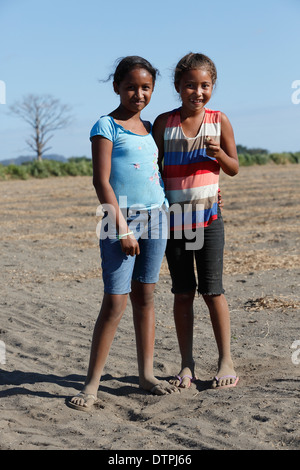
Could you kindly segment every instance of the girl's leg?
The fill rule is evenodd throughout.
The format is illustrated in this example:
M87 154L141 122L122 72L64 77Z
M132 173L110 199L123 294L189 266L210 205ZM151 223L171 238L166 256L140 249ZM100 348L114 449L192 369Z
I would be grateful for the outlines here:
M93 398L88 399L84 398L84 395L92 395L96 398L100 379L116 331L121 318L125 310L127 302L127 294L121 295L104 294L104 296L100 312L94 328L88 371L84 387L80 396L71 398L71 403L82 406L88 406L93 399Z
M195 295L196 283L194 268L194 252L191 250L186 250L186 241L183 235L177 239L175 237L170 239L167 244L166 255L172 280L172 291L174 294L174 301L173 312L179 347L181 355L181 369L178 375L170 381L173 385L184 388L189 387L194 376L193 341L193 325L194 319L193 304Z
M210 314L213 329L217 345L219 355L218 370L216 377L222 380L213 379L213 387L220 387L232 384L234 383L236 374L234 370L233 363L231 356L231 340L230 317L228 306L225 296L223 294L219 295L202 295L208 307Z
M181 372L177 375L181 378L176 378L171 381L172 384L185 388L190 386L191 381L194 376L193 342L193 327L194 319L193 304L195 293L194 291L174 295L174 318L181 357Z
M168 384L165 384L155 378L153 370L154 343L155 339L155 323L154 300L154 295L155 283L142 283L133 279L132 284L132 290L130 295L133 311L133 316L136 338L137 358L138 362L139 380L140 387L153 393L160 395L172 392L176 390Z

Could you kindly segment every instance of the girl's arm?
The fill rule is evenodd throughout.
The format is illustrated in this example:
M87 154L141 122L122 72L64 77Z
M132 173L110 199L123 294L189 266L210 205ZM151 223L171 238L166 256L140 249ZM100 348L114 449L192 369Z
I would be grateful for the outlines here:
M237 174L239 169L239 164L233 130L229 120L225 114L221 112L221 138L219 144L215 139L211 138L206 139L206 151L207 155L216 158L222 169L227 175L233 176Z
M153 125L152 132L154 139L158 148L158 164L160 173L162 174L163 167L164 147L164 133L169 113L168 112L163 114L162 114L157 117Z
M131 232L122 214L119 207L118 202L110 182L112 145L111 141L101 136L96 136L92 138L93 181L93 182L100 204L105 204L105 208L109 211L113 220L116 224L117 231L120 235ZM122 251L128 255L132 255L139 254L139 244L132 234L121 239L120 240Z

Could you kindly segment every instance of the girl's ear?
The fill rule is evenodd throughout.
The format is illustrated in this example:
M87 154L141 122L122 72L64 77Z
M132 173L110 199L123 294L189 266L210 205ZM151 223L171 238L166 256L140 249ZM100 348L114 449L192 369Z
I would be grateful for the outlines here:
M117 84L115 83L117 82L113 82L113 88L116 94L119 94L119 88Z
M178 92L176 93L180 93L180 88L178 83L176 82L174 82L175 90Z

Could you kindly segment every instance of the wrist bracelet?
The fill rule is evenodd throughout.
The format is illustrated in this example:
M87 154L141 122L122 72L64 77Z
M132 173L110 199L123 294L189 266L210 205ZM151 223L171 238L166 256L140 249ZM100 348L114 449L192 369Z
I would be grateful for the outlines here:
M131 231L129 232L124 234L118 235L117 234L117 239L119 239L119 240L125 237L126 236L134 234L133 233L133 231Z

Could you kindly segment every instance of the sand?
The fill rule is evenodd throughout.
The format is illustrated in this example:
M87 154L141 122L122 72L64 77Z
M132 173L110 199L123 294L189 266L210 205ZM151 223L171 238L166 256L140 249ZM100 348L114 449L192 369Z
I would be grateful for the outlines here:
M180 393L161 397L150 395L138 388L135 342L130 302L118 329L99 388L100 405L91 413L78 412L66 406L65 400L80 390L86 374L93 327L98 313L103 293L96 228L99 219L96 215L98 203L90 177L71 177L21 181L0 181L1 217L0 381L0 450L134 450L190 452L198 450L292 450L300 448L299 405L300 340L299 317L300 296L299 227L300 204L298 200L300 165L243 167L235 178L221 176L221 188L225 206L223 212L226 230L226 242L224 282L232 320L232 353L240 380L238 387L225 390L213 390L208 387L217 367L217 351L207 311L201 298L197 298L195 305L194 353L199 380ZM172 314L172 297L167 267L164 260L156 290L156 324L155 373L158 378L168 379L179 372L180 359Z

